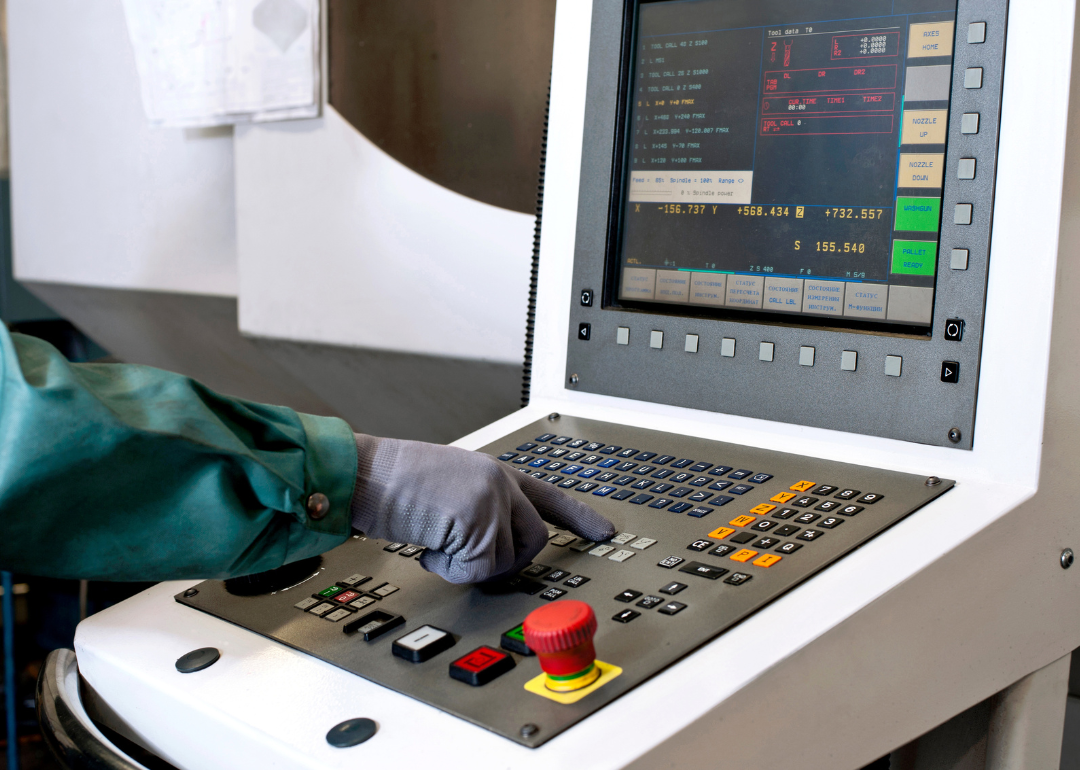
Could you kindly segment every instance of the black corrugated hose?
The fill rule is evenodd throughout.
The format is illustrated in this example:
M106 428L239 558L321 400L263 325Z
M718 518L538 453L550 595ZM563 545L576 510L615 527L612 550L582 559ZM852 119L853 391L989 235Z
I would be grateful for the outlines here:
M550 106L551 87L549 75L549 84L544 114L537 193L537 198L528 300L523 368L521 407L525 408L530 403L532 365L540 252L542 217Z

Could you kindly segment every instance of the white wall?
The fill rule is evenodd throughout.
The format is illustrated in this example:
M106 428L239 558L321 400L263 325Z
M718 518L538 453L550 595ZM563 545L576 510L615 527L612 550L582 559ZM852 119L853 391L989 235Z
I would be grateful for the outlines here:
M202 132L147 127L133 57L120 0L8 0L13 215L15 274L18 279L126 289L138 289L235 296L238 284L236 252L232 131Z

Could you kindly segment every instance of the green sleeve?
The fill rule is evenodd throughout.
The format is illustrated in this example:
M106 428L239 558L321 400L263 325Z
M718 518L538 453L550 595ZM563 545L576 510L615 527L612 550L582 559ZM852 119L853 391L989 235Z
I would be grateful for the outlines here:
M189 378L139 365L70 365L55 348L37 339L8 333L0 324L0 568L29 574L104 580L155 580L221 577L258 572L329 550L344 541L350 532L349 506L356 475L356 448L351 428L341 419L314 416L219 395ZM317 521L308 518L304 501L317 491L330 498L329 514Z

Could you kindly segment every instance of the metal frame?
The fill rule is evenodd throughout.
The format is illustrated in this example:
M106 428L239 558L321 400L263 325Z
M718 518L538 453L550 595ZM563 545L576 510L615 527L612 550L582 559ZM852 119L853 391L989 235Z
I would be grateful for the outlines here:
M594 7L569 331L566 386L592 393L964 449L972 448L986 290L1004 61L1007 0L959 0L946 171L933 329L931 338L827 328L777 316L772 322L679 316L680 306L654 306L652 312L609 306L582 307L576 299L583 289L601 290L614 241L610 224L619 204L621 181L618 171L619 84L625 72L623 33L633 18L634 0L596 0ZM945 320L956 317L967 321L962 342L943 340ZM974 204L974 218L971 226L953 225L951 212L959 202ZM988 22L987 42L975 45L966 42L969 21ZM979 134L961 135L959 117L966 112L981 113ZM941 364L945 360L960 362L960 382L949 385L940 381ZM975 181L957 180L959 159L974 157L979 162ZM964 272L949 269L952 248L969 248L969 268ZM964 89L965 68L983 67L983 88ZM884 373L886 355L903 357L902 376L892 378ZM815 347L817 360L812 368L798 365L801 346ZM840 370L841 352L858 352L857 371ZM766 363L758 360L758 342L775 344L774 361ZM687 333L700 336L699 353L685 354L682 343ZM737 339L735 357L720 357L721 339ZM664 349L651 349L648 338L653 329L665 333ZM630 345L616 345L616 327L630 328ZM576 339L579 322L593 325L590 341Z

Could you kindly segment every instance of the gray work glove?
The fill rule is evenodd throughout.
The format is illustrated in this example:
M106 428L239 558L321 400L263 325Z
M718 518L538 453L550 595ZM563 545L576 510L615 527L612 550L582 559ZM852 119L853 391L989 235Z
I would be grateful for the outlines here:
M507 467L489 456L459 448L409 441L377 438L358 434L356 440L358 451L357 483L351 505L353 527L372 537L428 547L420 560L422 567L453 583L475 583L522 570L548 542L546 521L595 542L614 537L615 527L590 507L571 498L552 485Z

